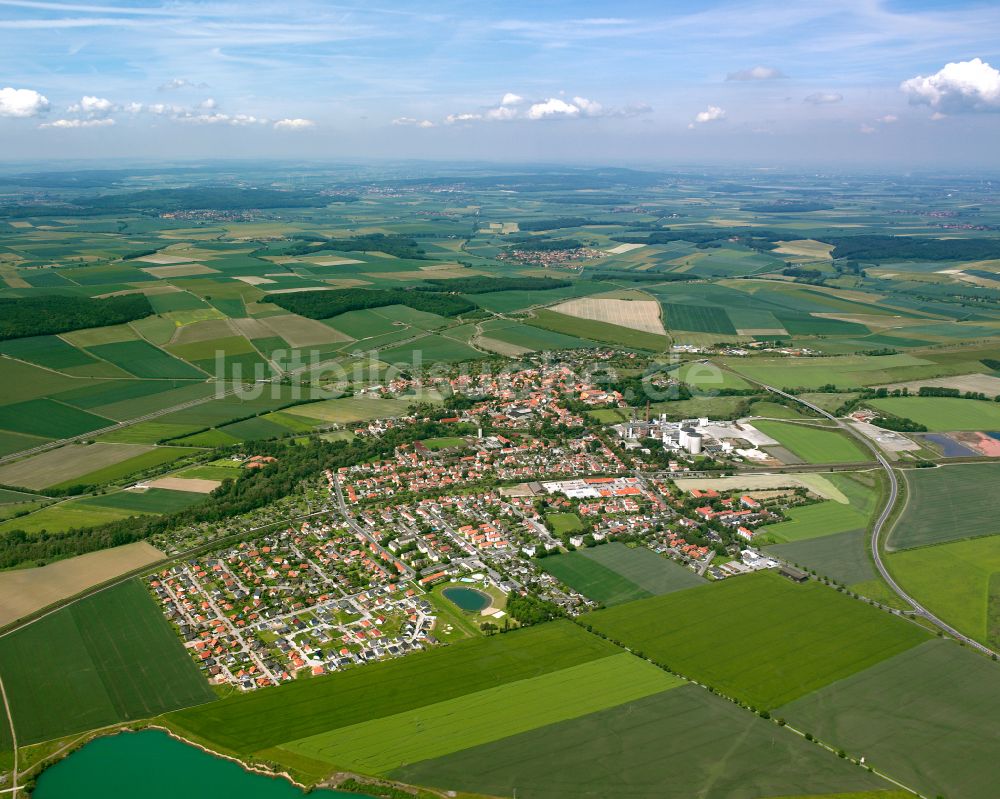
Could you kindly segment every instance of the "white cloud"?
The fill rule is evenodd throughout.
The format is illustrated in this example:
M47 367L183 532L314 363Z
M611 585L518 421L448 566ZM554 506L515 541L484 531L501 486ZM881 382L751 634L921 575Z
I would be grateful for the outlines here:
M143 104L138 102L131 102L125 104L122 108L123 111L130 114L136 114L141 113L144 109Z
M462 113L458 114L451 114L445 117L444 123L449 125L461 122L477 121L482 119L482 115L474 113Z
M875 127L868 124L862 123L860 127L860 132L863 134L873 134L877 132L877 130Z
M315 122L311 120L302 118L286 118L274 122L274 129L278 130L299 131L311 128L315 126Z
M75 119L59 119L52 122L40 124L39 127L45 129L73 129L103 127L115 126L115 119L108 118L84 119L73 118Z
M902 82L900 88L909 98L911 104L929 106L937 111L956 112L1000 111L1000 71L978 58L969 61L948 63L936 73L927 77L917 76Z
M492 121L503 121L515 119L519 116L518 110L508 105L502 105L496 108L488 110L485 114L485 118Z
M940 121L946 119L947 115L943 113L939 112L934 112L930 118L933 121Z
M581 108L577 106L566 102L558 98L549 98L548 100L532 104L527 112L527 118L535 120L547 118L566 117L575 117L579 116L581 112Z
M214 125L225 125L237 127L243 127L255 125L264 125L270 121L266 118L259 118L251 115L241 114L231 115L223 113L199 114L184 112L173 116L178 121L195 124Z
M898 121L898 116L892 114L888 114L879 118L878 121L884 124L890 124L894 123Z
M94 96L84 96L79 103L75 103L69 106L67 110L70 113L75 113L84 114L93 118L106 117L116 109L115 103L107 99Z
M759 65L729 73L726 78L727 81L765 81L785 78L787 77L780 69Z
M199 104L198 108L205 110L213 110L218 108L218 102L213 98L207 98Z
M707 109L696 114L693 122L689 124L689 128L694 128L696 124L703 124L715 122L725 119L727 115L725 110L718 106L710 105Z
M841 94L834 92L818 92L809 95L804 98L804 102L815 105L834 104L841 102L844 98Z
M435 127L434 123L427 119L421 120L409 117L400 117L392 120L392 124L398 126L413 126L423 128L428 128Z
M603 113L603 108L600 103L581 97L573 97L573 104L586 116L601 116Z
M165 82L157 88L161 91L172 91L189 88L196 89L203 89L208 88L208 84L194 82L181 78L175 78Z
M521 96L511 92L506 92L502 98L500 104L504 106L518 105L524 102L524 98Z
M15 89L11 87L0 88L0 117L10 117L25 118L38 116L48 110L50 106L48 99L36 91L28 89Z

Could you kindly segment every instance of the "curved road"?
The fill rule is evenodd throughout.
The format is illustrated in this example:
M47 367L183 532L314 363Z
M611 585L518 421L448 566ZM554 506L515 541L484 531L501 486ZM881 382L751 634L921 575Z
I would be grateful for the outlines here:
M888 477L890 486L889 496L873 528L870 543L871 555L882 578L898 596L912 608L908 614L924 618L954 638L987 655L1000 656L988 647L960 632L932 613L911 596L896 582L883 561L880 542L882 532L895 506L899 491L898 480L893 468L874 442L824 409L799 397L740 374L742 379L755 384L770 392L798 403L834 422L840 430L844 430L863 443L875 456L879 464ZM719 368L729 371L726 367L715 365Z

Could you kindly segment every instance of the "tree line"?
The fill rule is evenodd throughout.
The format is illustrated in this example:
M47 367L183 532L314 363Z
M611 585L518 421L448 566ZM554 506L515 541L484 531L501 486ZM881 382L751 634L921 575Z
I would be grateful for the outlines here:
M420 292L400 288L375 289L350 288L330 291L314 291L267 295L267 300L293 313L312 319L326 319L351 311L383 307L391 305L403 305L421 311L449 317L474 310L479 306L464 298L456 295L430 291Z
M98 299L56 295L48 295L19 298L0 298L0 340L55 334L88 328L122 324L145 317L154 312L148 300L143 294L131 294Z

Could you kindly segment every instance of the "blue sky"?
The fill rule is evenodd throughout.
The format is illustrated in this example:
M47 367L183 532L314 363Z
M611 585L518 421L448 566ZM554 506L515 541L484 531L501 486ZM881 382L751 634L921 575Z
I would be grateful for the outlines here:
M1000 166L1000 3L859 0L708 2L378 2L370 5L309 0L289 4L229 0L123 3L32 0L0 0L0 158L245 156L559 159L624 162L852 163L893 166Z

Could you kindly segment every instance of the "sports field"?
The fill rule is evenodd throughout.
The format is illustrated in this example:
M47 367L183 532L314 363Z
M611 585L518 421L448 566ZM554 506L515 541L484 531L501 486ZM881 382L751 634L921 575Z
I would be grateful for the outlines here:
M816 582L797 585L773 572L759 572L710 585L635 602L585 615L582 620L612 638L686 676L763 708L772 708L810 692L926 640L929 633Z
M866 401L874 408L892 415L907 418L924 425L931 431L1000 431L1000 403L991 401L941 397L892 397Z
M844 748L851 756L864 755L870 764L930 796L960 797L964 799L993 799L997 794L997 719L1000 715L1000 665L948 640L931 640L781 708L779 713L799 729L809 731L834 746Z
M865 462L875 458L857 443L842 433L815 426L775 421L757 421L753 425L766 435L777 440L795 455L807 462L816 464Z
M148 718L173 709L211 701L215 695L181 645L162 613L140 582L132 580L74 604L3 638L0 648L0 665L20 744L35 743L129 719Z
M336 729L286 744L280 748L329 763L332 768L355 770L367 774L383 774L408 764L447 754L632 701L679 686L683 681L646 662L624 652L532 678L516 681L404 712Z
M551 524L556 535L560 535L575 532L582 529L583 525L579 517L573 513L551 513L546 515L546 520Z
M865 528L868 520L866 515L852 506L829 500L814 504L792 508L785 512L788 520L760 528L775 543L785 543L830 535L836 533Z
M994 647L1000 647L1000 629L990 630L988 624L990 602L1000 602L1000 584L993 578L1000 573L1000 534L896 552L888 556L888 565L893 575L908 593L962 632Z
M950 465L933 469L916 469L903 471L907 489L905 507L887 540L888 549L898 550L986 535L1000 533L1000 493L986 488L1000 483L1000 463L991 463Z
M687 685L619 706L392 771L390 776L406 782L498 796L516 796L526 799L573 799L605 797L683 799L760 799L766 797L874 790L889 787L884 781L789 732L695 686Z
M463 640L451 645L318 678L296 682L172 714L168 718L169 724L184 734L236 753L250 753L339 728L407 711L518 680L524 680L621 652L621 650L568 622L555 622L501 635ZM266 726L260 723L261 718L268 718Z

